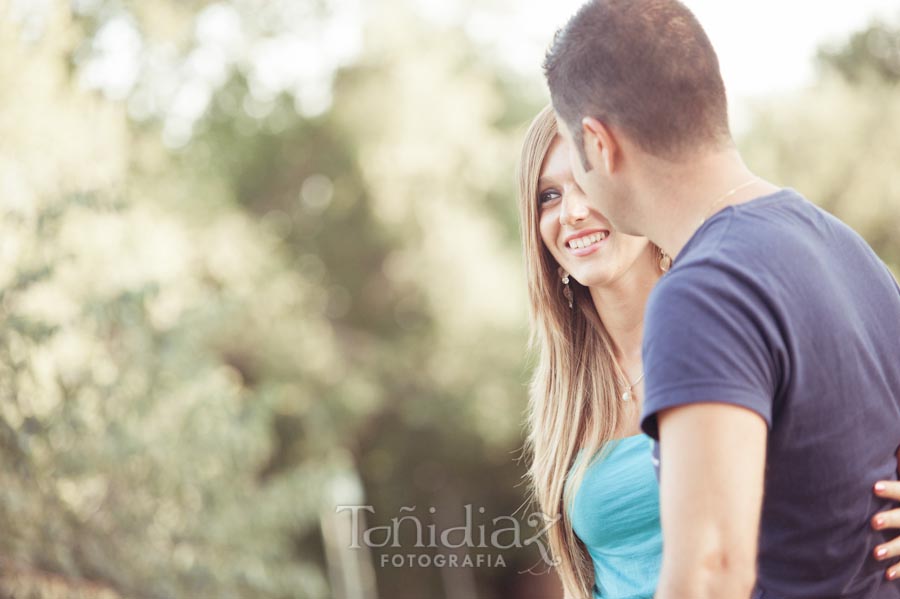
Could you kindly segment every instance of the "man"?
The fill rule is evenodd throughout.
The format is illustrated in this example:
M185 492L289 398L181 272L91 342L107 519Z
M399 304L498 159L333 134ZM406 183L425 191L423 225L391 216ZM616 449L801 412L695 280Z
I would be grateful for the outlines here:
M557 35L546 59L545 70L561 133L569 144L573 173L586 195L620 232L648 237L674 258L674 266L652 292L645 318L643 357L646 382L642 428L659 442L664 557L657 597L704 598L899 598L900 586L886 579L875 554L889 536L869 526L870 518L890 504L869 493L875 480L895 478L897 440L900 436L900 289L886 267L855 232L796 193L757 178L742 161L729 132L725 92L715 52L696 18L677 0L595 0L585 5Z

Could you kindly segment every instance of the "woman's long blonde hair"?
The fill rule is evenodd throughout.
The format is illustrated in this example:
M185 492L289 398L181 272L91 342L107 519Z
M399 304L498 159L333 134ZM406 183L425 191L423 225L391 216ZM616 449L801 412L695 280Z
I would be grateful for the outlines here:
M561 516L548 531L548 542L567 596L589 599L594 579L592 564L583 544L574 533L569 515L572 500L591 458L602 449L599 459L612 447L610 443L623 420L624 406L618 399L622 390L611 341L587 289L570 277L569 285L573 294L573 308L564 296L557 263L541 239L539 227L538 181L545 158L558 133L553 108L548 106L536 116L525 137L518 171L520 222L528 284L531 326L529 348L538 356L529 389L528 432L525 448L532 458L528 471L533 499L545 517ZM580 449L585 459L575 460Z

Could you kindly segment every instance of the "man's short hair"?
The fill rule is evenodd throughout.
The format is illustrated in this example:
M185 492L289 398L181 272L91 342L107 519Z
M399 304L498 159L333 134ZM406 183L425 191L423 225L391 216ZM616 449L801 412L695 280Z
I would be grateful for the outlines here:
M555 109L574 137L585 164L581 120L589 116L622 130L646 152L673 160L683 151L706 145L724 146L730 142L726 95L716 54L702 27L688 8L676 0L593 0L588 2L557 32L545 59L544 68Z

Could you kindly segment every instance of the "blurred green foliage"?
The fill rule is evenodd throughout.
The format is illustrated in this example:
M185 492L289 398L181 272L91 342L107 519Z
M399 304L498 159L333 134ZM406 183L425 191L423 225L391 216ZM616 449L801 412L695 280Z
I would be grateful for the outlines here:
M874 22L868 27L852 34L847 42L831 47L823 47L818 51L817 60L822 69L835 71L843 78L853 84L864 82L866 78L874 76L884 82L893 83L900 81L900 38L897 27L881 22Z
M781 97L773 97L757 102L752 108L751 126L740 143L748 163L775 182L793 187L855 228L896 273L900 271L900 177L896 165L900 150L900 44L900 26L876 22L864 30L853 34L844 46L822 49L818 54L819 78L812 87Z
M20 20L0 23L0 193L0 318L0 582L11 593L57 596L96 595L139 597L331 597L319 517L343 502L375 505L369 524L385 524L403 506L436 506L453 526L461 521L463 504L485 507L488 516L512 515L524 501L523 468L514 461L521 443L527 379L525 291L517 234L513 171L524 126L545 100L537 73L529 81L490 63L460 28L426 20L402 2L385 2L365 15L362 49L328 81L328 109L312 110L287 89L260 93L259 75L240 58L228 62L186 138L171 123L155 60L178 66L196 56L197 15L220 4L168 0L151 3L100 0L49 9L37 29ZM900 184L894 167L900 118L895 55L862 38L897 40L895 31L876 24L843 48L822 54L822 76L813 89L756 105L750 133L740 141L751 165L776 181L796 187L858 228L893 267L900 263ZM518 573L537 562L536 551L506 551L507 567L452 572L418 568L377 568L380 597L441 596L461 576L484 597L518 597L538 580ZM111 99L78 85L106 23L121 17L134 24L142 41L136 80L127 93ZM247 45L285 34L284 3L234 2ZM298 4L308 26L353 17L328 3Z

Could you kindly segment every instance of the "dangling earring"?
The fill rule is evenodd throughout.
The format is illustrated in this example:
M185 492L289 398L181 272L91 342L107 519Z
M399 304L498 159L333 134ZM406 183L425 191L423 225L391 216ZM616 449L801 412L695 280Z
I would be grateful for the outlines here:
M658 265L661 271L664 273L668 272L672 265L672 258L661 249L662 248L657 247L658 261Z
M573 295L570 285L569 287L570 279L569 274L561 267L558 268L558 273L561 278L563 286L563 294L567 301L570 309L573 307Z

